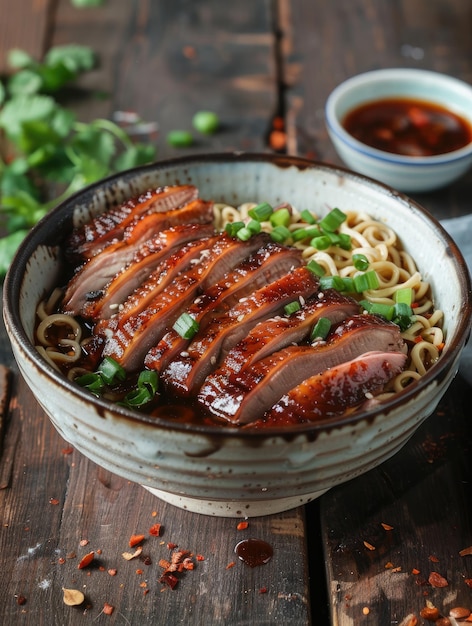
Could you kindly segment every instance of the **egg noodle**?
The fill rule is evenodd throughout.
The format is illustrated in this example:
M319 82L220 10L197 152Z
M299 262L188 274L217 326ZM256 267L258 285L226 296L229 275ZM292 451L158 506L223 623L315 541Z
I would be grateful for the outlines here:
M363 212L345 211L346 219L339 227L338 232L348 235L352 241L349 251L333 244L324 250L319 250L304 242L296 242L291 245L301 250L306 262L313 260L322 267L327 276L354 277L361 272L354 266L353 255L363 254L369 262L369 270L374 270L378 276L379 286L354 295L359 300L388 305L395 305L395 294L399 289L411 288L413 296L411 305L413 312L412 324L401 334L408 348L408 359L404 370L393 379L385 393L377 398L382 399L401 390L411 382L420 378L440 356L444 343L442 327L443 312L434 308L429 284L423 280L412 256L404 251L394 230ZM66 371L71 380L86 372L85 368L72 366L81 359L83 342L90 340L79 321L69 314L57 313L62 297L62 289L56 289L46 301L41 302L37 309L38 323L36 333L38 352L58 371ZM247 202L237 207L215 202L214 209L215 227L222 232L227 224L250 219L248 213L256 204ZM307 226L299 212L290 206L291 218L287 227L291 232ZM262 230L268 232L272 230L271 221L261 223Z

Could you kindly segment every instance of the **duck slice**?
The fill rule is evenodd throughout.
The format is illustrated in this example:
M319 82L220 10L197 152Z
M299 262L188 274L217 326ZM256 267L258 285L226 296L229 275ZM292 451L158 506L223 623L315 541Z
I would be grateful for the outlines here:
M329 289L318 292L308 299L300 310L288 316L279 316L259 323L231 350L223 361L220 367L206 378L200 392L201 397L217 393L242 370L250 367L257 361L279 350L292 344L298 343L306 339L314 326L320 318L327 318L334 325L349 317L359 313L359 304L351 297L344 295L333 289Z
M323 420L342 415L349 409L353 409L369 400L373 394L381 392L387 383L403 369L407 356L401 352L391 352L371 351L352 360L341 364L309 378L283 396L266 414L263 418L255 422L252 427L258 428L279 427Z
M249 255L259 248L268 237L264 232L244 242L232 238L224 234L219 236L212 246L201 253L202 259L192 269L178 275L172 283L162 290L149 306L136 315L128 316L123 323L119 321L113 326L113 318L105 332L106 338L103 355L112 357L128 371L134 371L143 366L144 357L151 347L156 344L187 308L199 293L203 293L210 285L218 281Z
M129 264L115 275L102 291L101 296L95 300L90 300L84 305L82 315L95 320L100 319L107 319L116 314L119 308L131 294L140 288L154 270L159 267L158 277L154 276L153 286L162 285L164 277L169 278L170 272L165 272L166 268L176 269L176 256L179 263L179 269L183 270L203 249L209 245L209 238L216 233L212 224L187 224L174 227L161 232L157 237L147 241L138 248ZM190 241L193 245L187 246Z
M213 220L213 203L200 200L195 200L185 206L170 212L151 214L141 218L126 230L123 240L111 245L82 265L69 282L63 300L63 310L74 315L84 314L83 308L87 300L94 299L101 295L99 292L120 272L131 262L141 246L152 239L157 238L153 244L156 248L162 245L160 238L162 231L181 224L210 224Z
M74 229L67 242L68 258L90 258L112 243L122 239L125 228L135 220L147 213L158 212L168 212L190 202L198 197L198 189L191 185L167 186L149 190L94 218L82 226Z
M236 424L244 424L254 421L262 416L285 394L311 376L318 374L371 351L392 352L405 352L405 346L398 326L377 316L365 314L359 314L342 321L331 333L325 341L318 341L310 345L297 345L284 348L253 364L251 368L245 368L232 378L219 381L219 386L205 387L198 397L199 402L212 414Z
M283 312L284 306L300 298L305 299L312 295L319 288L319 279L305 267L300 267L289 272L281 278L259 289L207 325L201 332L199 331L188 347L187 351L169 363L168 367L162 373L162 378L168 388L180 396L196 395L206 376L218 367L227 354L258 322Z
M196 298L187 311L198 323L200 332L204 329L211 319L225 312L239 300L249 295L255 290L283 276L292 269L302 264L302 257L300 251L292 247L286 247L270 241L254 253L220 281ZM182 337L174 330L170 329L155 347L151 348L145 359L145 364L148 368L163 371L169 362L185 350L190 341Z

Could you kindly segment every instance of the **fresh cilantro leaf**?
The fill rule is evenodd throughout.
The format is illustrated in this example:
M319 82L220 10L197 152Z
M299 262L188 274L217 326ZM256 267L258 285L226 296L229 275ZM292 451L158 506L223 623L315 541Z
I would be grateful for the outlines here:
M0 127L4 129L8 137L13 141L18 141L21 135L23 123L27 121L43 120L47 120L51 119L57 105L51 97L43 95L36 95L31 97L25 96L20 96L9 99L4 105L0 113Z
M132 147L118 155L114 163L114 168L116 171L120 171L147 164L152 161L155 157L156 152L154 147L152 145L142 144L134 144Z
M6 93L5 88L2 82L0 80L0 105L3 103L6 97Z
M23 50L15 48L10 50L7 57L8 63L12 68L17 69L22 69L30 67L34 67L37 63L30 54Z
M69 71L75 74L84 71L89 71L95 66L96 58L92 49L86 46L73 44L58 46L52 47L47 53L44 60L45 65L53 68L60 66L66 67Z
M8 82L8 91L13 96L19 96L23 94L27 96L38 93L43 85L42 77L35 71L28 69L24 69L11 76Z
M1 239L0 240L0 279L3 279L20 244L28 232L28 230L18 230L13 233Z

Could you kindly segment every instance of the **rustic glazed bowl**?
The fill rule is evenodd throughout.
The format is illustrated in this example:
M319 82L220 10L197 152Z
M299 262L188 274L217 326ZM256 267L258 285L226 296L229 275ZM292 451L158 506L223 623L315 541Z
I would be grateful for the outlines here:
M117 474L142 485L167 502L200 513L223 516L254 516L280 512L308 502L332 487L349 480L377 466L401 448L423 420L431 414L458 370L459 358L470 329L471 305L470 279L460 252L441 226L417 204L392 189L348 171L292 157L262 155L226 154L184 158L150 165L101 181L62 203L37 225L21 246L6 278L4 293L4 317L18 365L29 387L62 436L92 461ZM346 418L304 426L296 430L252 431L186 424L170 419L151 418L94 397L59 374L42 359L33 345L36 305L58 282L62 264L61 243L73 225L150 187L176 183L197 185L202 197L237 204L246 201L291 202L294 206L323 211L328 207L363 210L393 226L431 284L438 308L444 309L446 346L441 358L422 379L408 387L380 408Z
M472 86L453 77L431 71L416 69L393 68L372 71L357 75L348 79L335 88L328 98L325 107L325 119L329 135L338 154L345 164L352 169L405 192L429 191L449 184L464 174L472 165L472 142L459 150L435 156L419 157L394 154L371 147L359 141L346 131L343 125L343 120L348 112L363 104L388 97L417 99L438 104L463 118L472 126Z

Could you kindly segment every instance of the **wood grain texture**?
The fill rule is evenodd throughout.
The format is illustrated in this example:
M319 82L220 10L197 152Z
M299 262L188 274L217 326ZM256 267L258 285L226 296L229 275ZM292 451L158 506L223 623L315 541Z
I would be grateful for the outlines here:
M27 52L36 59L41 59L48 46L50 32L49 27L52 22L53 13L56 4L55 0L14 0L14 4L9 0L0 0L0 74L10 73L11 69L7 61L7 52L13 48L19 48Z

